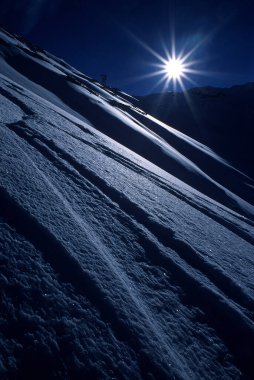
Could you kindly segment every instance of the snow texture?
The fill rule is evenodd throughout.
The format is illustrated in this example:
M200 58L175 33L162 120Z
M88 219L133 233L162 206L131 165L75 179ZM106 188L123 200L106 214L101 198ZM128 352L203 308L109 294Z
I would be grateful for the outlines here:
M232 379L253 379L254 369L254 250L254 230L253 181L202 144L155 119L133 105L134 98L117 90L107 88L77 71L61 60L1 30L0 35L0 108L0 271L1 306L0 367L1 379Z

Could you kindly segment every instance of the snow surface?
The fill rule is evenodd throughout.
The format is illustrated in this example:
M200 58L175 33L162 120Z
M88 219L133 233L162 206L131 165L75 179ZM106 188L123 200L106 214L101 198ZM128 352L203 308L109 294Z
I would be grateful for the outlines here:
M146 114L131 103L133 98L119 91L105 88L50 54L32 47L2 30L0 34L0 102L1 106L0 127L0 268L1 304L0 371L2 379L254 379L254 282L254 229L253 182L203 145Z
M170 92L139 97L138 103L140 107L147 111L157 118L191 136L212 148L234 165L252 178L254 178L254 158L253 149L254 131L253 127L254 121L254 110L253 106L254 98L254 82L227 88L218 88L208 87L194 88L190 89L184 93L180 92Z

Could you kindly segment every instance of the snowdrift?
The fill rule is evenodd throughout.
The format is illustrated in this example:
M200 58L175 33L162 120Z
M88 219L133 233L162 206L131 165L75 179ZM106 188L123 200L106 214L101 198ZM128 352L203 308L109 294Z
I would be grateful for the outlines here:
M253 258L254 227L253 181L217 155L211 149L143 112L129 95L107 88L76 70L61 60L2 30L0 34L0 112L0 183L1 311L0 370L3 379L39 378L44 379L204 379L219 378L230 379L251 378L253 373L254 332L253 313L254 309Z

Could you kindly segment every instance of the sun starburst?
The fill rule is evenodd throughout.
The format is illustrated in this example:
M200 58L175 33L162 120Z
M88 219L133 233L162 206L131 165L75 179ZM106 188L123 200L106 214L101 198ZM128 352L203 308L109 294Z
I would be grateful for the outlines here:
M177 87L181 88L183 92L186 92L186 86L188 82L195 86L197 84L193 79L193 75L211 75L207 71L199 70L198 67L201 61L194 59L194 54L207 40L209 36L205 36L199 40L197 44L188 50L184 48L177 53L175 35L172 31L170 42L167 44L163 42L164 53L160 54L147 44L129 32L132 38L137 42L151 54L155 57L157 61L150 64L153 68L151 72L133 79L135 81L157 76L158 78L151 90L162 85L162 91L175 91Z
M185 87L184 82L188 81L195 84L191 78L191 74L196 74L200 72L196 70L192 67L195 65L195 61L190 59L190 54L188 53L184 55L182 54L177 55L173 47L172 52L166 51L166 58L161 56L157 56L161 62L154 65L158 68L153 72L153 76L156 75L161 76L157 84L160 84L164 82L163 90L169 89L171 81L174 90L178 84L181 88L185 92Z

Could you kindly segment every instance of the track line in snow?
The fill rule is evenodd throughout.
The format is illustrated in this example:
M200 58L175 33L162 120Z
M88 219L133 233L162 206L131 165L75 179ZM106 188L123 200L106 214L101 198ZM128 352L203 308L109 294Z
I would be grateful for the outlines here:
M231 351L234 353L241 366L249 371L253 371L252 352L254 352L254 327L252 321L227 298L201 281L199 279L198 273L194 276L188 269L188 264L181 265L172 257L159 248L160 242L156 243L153 237L149 238L150 232L157 239L157 234L162 240L164 239L172 245L173 240L177 253L181 256L184 242L175 239L173 231L166 230L161 234L161 225L150 219L146 212L115 189L107 185L105 181L83 165L78 162L71 156L67 152L63 151L51 141L51 145L59 156L61 161L66 160L84 179L89 181L113 202L118 204L123 212L137 220L141 227L139 236L142 246L146 249L146 253L151 261L155 265L163 265L168 272L172 274L176 282L181 285L187 296L187 301L194 305L198 305L201 309L205 310L207 317L226 342ZM186 256L197 255L189 250ZM147 233L141 230L145 227L148 229ZM245 295L245 301L249 302Z
M33 130L27 126L25 122L23 122L13 124L8 126L14 131L37 149L60 170L65 172L70 177L74 179L79 186L83 186L79 179L75 177L75 172L62 163L65 161L70 165L84 178L88 180L114 203L118 204L121 210L127 215L132 215L137 222L153 234L164 246L172 249L188 264L202 273L229 298L244 308L246 308L254 314L254 300L249 297L238 284L235 283L231 278L226 275L215 265L213 265L203 258L201 254L193 249L188 243L176 237L174 231L168 227L166 227L150 217L146 211L117 190L107 184L103 179L99 177L89 169L82 164L78 162L70 155L67 152L56 146L54 142L41 135L37 131L33 135ZM38 140L42 141L39 144ZM58 160L55 154L59 157Z
M188 377L183 376L178 369L179 362L182 362L181 358L177 358L174 352L170 350L168 344L165 340L164 335L156 321L143 303L142 299L129 281L126 275L120 268L115 259L107 252L103 252L104 249L102 243L98 244L100 240L91 229L72 209L68 202L46 176L37 167L21 147L19 147L30 161L31 164L44 180L54 193L59 197L61 202L70 215L84 232L88 235L92 245L109 268L124 290L125 298L130 299L136 314L134 324L130 320L127 324L124 320L126 316L120 316L119 312L109 300L104 291L107 287L105 284L100 287L96 285L95 279L91 276L88 271L84 271L79 262L63 245L48 228L42 225L35 217L31 215L13 199L9 195L4 188L0 187L0 200L6 206L0 211L3 215L13 226L46 255L49 262L63 275L66 280L71 282L75 287L85 295L90 292L89 298L102 313L102 314L112 325L113 331L116 326L116 336L121 339L128 341L132 348L140 350L140 364L144 372L149 370L155 375L162 379L174 378L181 379L187 379ZM147 334L147 339L152 344L158 344L161 348L159 356L155 353L155 361L146 350L139 336L147 333L149 331L155 339L151 340ZM54 252L55 255L47 255L49 250ZM119 286L115 286L117 292L122 291ZM120 314L126 314L121 310ZM143 330L147 331L140 331L141 325ZM140 319L144 322L140 324ZM185 363L181 363L182 368Z

